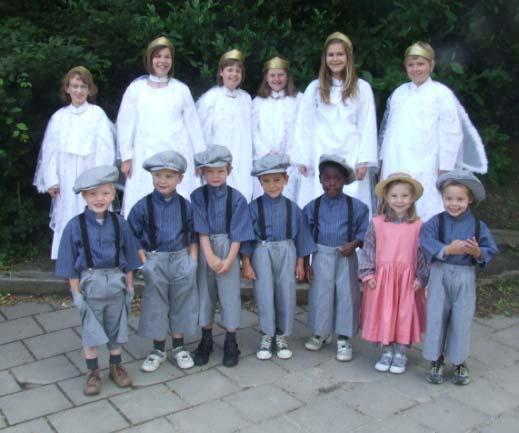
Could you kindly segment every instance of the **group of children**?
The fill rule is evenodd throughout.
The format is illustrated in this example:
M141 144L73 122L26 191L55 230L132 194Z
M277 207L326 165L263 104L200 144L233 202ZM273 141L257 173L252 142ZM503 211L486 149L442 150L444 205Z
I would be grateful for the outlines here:
M350 339L361 329L362 338L380 345L383 353L374 368L398 374L406 371L406 347L418 342L425 330L424 357L432 361L427 380L434 384L443 382L444 355L455 364L454 383L463 384L470 382L465 362L469 354L470 327L475 305L475 266L485 266L498 251L487 226L473 216L468 205L484 200L484 186L468 171L456 169L470 155L473 169L486 164L481 142L445 144L446 137L452 140L458 130L450 125L435 148L435 166L413 173L387 173L374 189L380 205L373 219L369 167L377 166L376 120L372 90L367 82L356 78L351 40L339 31L326 38L319 76L301 96L293 85L287 60L277 56L265 63L263 82L254 101L240 87L245 74L243 54L234 49L221 56L217 74L218 84L194 103L187 86L172 77L174 47L164 36L151 42L145 54L145 66L150 75L135 80L125 92L117 120L117 153L109 121L100 108L88 102L96 95L91 74L83 67L73 68L63 79L63 92L70 105L57 112L48 124L35 179L37 188L53 197L53 258L57 258L56 273L69 280L74 302L81 312L84 351L88 370L84 392L89 396L101 392L96 347L107 342L110 353L110 378L119 386L131 386L131 380L121 362L121 345L127 341L127 318L133 295L133 272L140 268L145 279L138 333L154 343L140 369L151 373L166 361L166 335L172 335L172 358L181 369L206 364L213 350L212 328L218 304L225 333L223 365L233 367L240 359L236 333L240 325L240 262L243 276L253 281L262 334L257 356L261 360L293 357L287 339L293 328L296 282L308 280L308 326L313 334L304 345L309 350L319 350L337 334L337 361L350 361L354 355ZM409 69L411 63L431 55L428 44L419 43L406 52L406 69L416 88L426 92L417 98L433 97L427 85L434 61ZM121 171L126 178L122 217L110 212L119 173L113 165L116 153L122 162ZM424 193L438 195L446 210L430 218L416 210ZM193 335L201 327L201 341L193 355L185 349L184 334ZM393 154L401 152L383 143L383 171ZM390 117L386 132L394 128L398 122Z

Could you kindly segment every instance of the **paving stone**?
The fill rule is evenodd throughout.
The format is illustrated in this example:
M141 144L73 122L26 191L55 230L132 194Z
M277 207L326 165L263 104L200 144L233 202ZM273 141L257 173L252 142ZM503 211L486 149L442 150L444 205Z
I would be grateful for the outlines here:
M128 339L128 343L124 345L125 350L129 353L136 359L143 359L150 353L153 348L153 344L152 340L141 337L136 334L132 334L134 335L129 335Z
M516 410L515 412L494 419L486 425L478 426L477 431L481 433L513 433L517 432L519 424L519 414Z
M172 415L167 417L174 426L172 430L176 433L225 433L234 432L243 427L249 424L236 409L221 401L213 401Z
M122 430L120 433L172 433L173 426L164 418L160 418L137 426Z
M240 433L261 433L272 432L295 433L308 433L309 431L298 425L293 421L285 415L284 415L268 420L267 421L259 424L257 423L240 431Z
M168 382L167 385L172 389L184 400L193 405L199 404L211 400L217 399L223 396L239 391L242 389L233 383L216 369L211 369L197 374L184 377Z
M105 400L89 404L48 416L50 422L59 433L93 433L109 433L129 425L120 414L113 408L109 402Z
M0 323L3 322L7 321L6 320L4 316L0 313Z
M351 362L340 362L335 359L335 356L331 359L319 365L320 368L326 371L339 383L363 383L376 382L383 379L381 375L373 369L374 362L357 353Z
M188 375L193 375L198 373L204 371L211 369L216 366L222 365L223 353L223 349L217 344L213 344L213 351L210 356L209 361L206 365L200 366L196 366L190 369L182 370ZM197 347L198 343L195 342L186 346L186 350L190 351L193 355ZM241 358L240 361L241 364Z
M72 377L78 376L80 373L76 367L63 355L60 355L55 357L26 364L12 369L12 373L16 378L19 383L23 383L25 386L50 384L54 382Z
M30 362L34 360L31 354L21 342L14 342L0 346L0 370L6 369L12 367Z
M60 310L42 314L38 315L36 319L42 326L47 332L57 331L58 330L80 326L81 322L80 315L79 311L75 308L68 308Z
M57 388L54 384L33 389L26 390L0 398L0 406L10 425L35 418L54 412L71 407L70 403Z
M44 303L29 302L27 303L19 303L15 305L9 306L1 306L0 310L7 319L10 320L16 319L27 316L53 311L52 307L48 304Z
M496 315L492 315L484 318L476 318L475 321L479 322L494 329L499 330L507 328L514 325L519 324L519 314L511 317L500 316Z
M83 349L79 349L68 353L66 355L71 361L82 373L86 373L87 369L85 360L84 358ZM97 348L98 352L98 363L100 369L105 369L109 367L109 352L106 346L100 346ZM133 357L129 354L122 348L122 362L127 363L133 361Z
M43 334L42 330L34 320L32 317L25 317L20 319L5 321L0 328L0 345L38 335Z
M252 356L250 357L240 359L238 366L232 368L228 368L221 366L216 367L220 372L242 387L257 386L277 381L288 373L285 370L273 363L261 361Z
M270 384L262 386L251 388L241 392L223 398L223 400L241 412L243 416L255 422L259 422L268 418L278 416L284 413L295 409L299 407L303 404L282 390Z
M245 357L252 354L255 354L258 348L261 339L261 335L258 331L253 328L247 328L243 329L240 329L237 333L236 339L241 353L240 357ZM225 333L215 337L214 341L223 348L225 337Z
M0 429L2 429L7 426L7 422L5 416L4 416L0 414Z
M482 424L485 420L489 419L489 417L474 409L461 403L457 400L448 396L442 396L433 401L418 405L407 411L406 415L415 421L434 429L438 433L465 433L469 431L477 425Z
M139 331L138 330L138 326L140 318L140 314L138 314L134 312L131 312L128 318L128 322L129 328L130 328L135 332Z
M408 418L406 414L404 413L377 421L370 423L355 430L355 433L396 433L394 432L403 433L435 433L433 429Z
M314 400L307 405L285 415L298 426L312 433L325 433L336 432L347 433L351 432L356 428L366 424L370 419L364 415L359 413L347 406L345 402L339 399L335 398L335 395L326 395L328 396L318 398ZM355 397L350 395L350 399Z
M143 361L139 360L124 364L133 380L133 388L148 386L154 384L161 383L185 376L182 370L172 364L169 357L156 371L150 373L146 373L140 370Z
M148 420L183 409L188 405L184 402L165 385L160 384L110 398L110 399L119 409L133 424L142 422Z
M488 380L497 384L499 388L500 388L513 395L516 397L516 401L519 400L519 365L516 365L511 368L505 370L503 369L498 369L490 372L488 376Z
M491 338L500 342L515 349L515 350L519 350L519 325L517 325L497 332L491 336Z
M81 340L72 329L66 329L36 337L26 339L25 342L31 352L35 355L37 359L49 358L55 355L62 354L82 347Z
M471 347L471 358L475 358L493 368L500 367L509 367L519 361L519 351L513 349L506 345L491 338L472 338ZM495 356L498 352L501 356Z
M46 421L42 419L39 419L25 423L19 424L15 426L2 430L2 433L54 433L53 431Z
M15 392L22 390L12 375L7 371L0 371L0 396L11 394Z

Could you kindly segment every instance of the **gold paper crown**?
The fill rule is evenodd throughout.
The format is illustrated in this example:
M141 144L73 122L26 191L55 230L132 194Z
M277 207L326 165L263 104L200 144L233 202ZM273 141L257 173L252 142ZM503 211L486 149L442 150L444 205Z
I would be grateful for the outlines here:
M430 47L423 46L424 43L419 41L413 44L406 49L404 58L411 56L419 56L424 58L430 61L434 61L434 50Z
M353 49L351 41L346 35L340 32L334 32L328 36L325 42L324 47L326 48L329 42L333 40L340 40L344 42L349 48L351 50Z
M151 55L151 54L156 48L161 47L166 47L170 49L172 56L174 52L174 47L170 40L167 38L163 36L161 36L151 41L147 48L146 53L147 56Z
M223 54L220 59L220 63L223 63L228 60L234 60L238 61L243 64L245 59L243 54L238 50L237 49L233 49Z
M285 59L278 56L275 56L264 63L263 71L266 72L270 69L284 69L288 70L290 65L288 61L288 60Z

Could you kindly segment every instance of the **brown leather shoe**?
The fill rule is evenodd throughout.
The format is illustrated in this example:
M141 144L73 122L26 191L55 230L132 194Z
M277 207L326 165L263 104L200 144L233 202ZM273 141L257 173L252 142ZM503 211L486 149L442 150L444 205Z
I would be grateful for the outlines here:
M86 381L84 387L84 394L88 396L97 395L101 392L101 380L99 374L99 369L94 370L87 370Z
M132 381L127 372L125 368L120 364L110 364L109 371L109 378L119 387L123 388L132 386Z

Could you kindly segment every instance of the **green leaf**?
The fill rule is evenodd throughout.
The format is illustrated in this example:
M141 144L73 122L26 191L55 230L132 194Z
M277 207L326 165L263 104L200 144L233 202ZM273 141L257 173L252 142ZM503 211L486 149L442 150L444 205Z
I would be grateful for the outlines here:
M464 74L464 69L462 65L456 62L452 62L450 65L451 70L456 73L459 74Z

